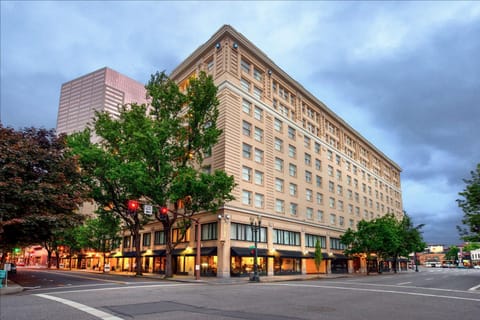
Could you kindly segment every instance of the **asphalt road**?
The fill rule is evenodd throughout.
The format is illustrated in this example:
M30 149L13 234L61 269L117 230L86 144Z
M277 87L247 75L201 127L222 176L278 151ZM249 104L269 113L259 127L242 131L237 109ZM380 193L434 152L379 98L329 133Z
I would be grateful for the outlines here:
M478 319L480 314L480 270L434 269L422 269L420 273L410 272L335 279L323 279L319 280L230 284L206 283L186 283L130 277L97 274L38 271L25 271L24 278L35 278L30 289L16 295L2 296L0 302L0 316L1 320L62 319L107 319L111 320L132 319L273 319L281 320L310 319ZM20 269L18 276L23 273Z

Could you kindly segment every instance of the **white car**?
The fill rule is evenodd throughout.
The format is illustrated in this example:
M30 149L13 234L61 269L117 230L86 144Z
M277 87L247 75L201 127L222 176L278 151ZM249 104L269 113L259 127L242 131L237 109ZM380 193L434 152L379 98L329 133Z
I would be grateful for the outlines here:
M472 267L475 269L480 269L480 265L476 265Z

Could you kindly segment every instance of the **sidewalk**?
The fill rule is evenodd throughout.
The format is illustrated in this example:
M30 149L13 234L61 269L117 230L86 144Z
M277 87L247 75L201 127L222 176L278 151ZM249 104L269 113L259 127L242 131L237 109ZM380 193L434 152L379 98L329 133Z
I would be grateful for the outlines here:
M1 289L0 287L0 295L14 294L17 293L21 292L25 289L19 285L9 280L8 281L8 288L4 283Z

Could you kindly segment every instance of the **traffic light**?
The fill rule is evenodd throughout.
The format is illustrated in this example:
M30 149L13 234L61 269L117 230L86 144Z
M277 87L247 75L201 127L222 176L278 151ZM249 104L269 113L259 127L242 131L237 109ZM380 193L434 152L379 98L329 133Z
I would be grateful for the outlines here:
M139 202L136 200L129 200L128 203L128 211L132 214L136 213L139 207Z
M163 215L167 215L168 213L168 208L166 207L161 207L160 210L160 214Z
M254 256L255 254L255 247L253 246L249 246L249 251L251 256Z

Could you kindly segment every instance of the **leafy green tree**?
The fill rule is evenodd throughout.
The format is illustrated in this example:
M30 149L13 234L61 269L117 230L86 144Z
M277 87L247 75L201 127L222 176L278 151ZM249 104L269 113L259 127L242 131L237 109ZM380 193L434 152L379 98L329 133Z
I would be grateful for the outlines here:
M91 181L93 197L100 207L110 206L128 227L134 237L137 254L137 274L141 274L139 232L150 219L138 212L130 214L126 208L128 199L140 199L142 203L154 205L156 219L162 223L166 239L166 278L172 275L171 261L173 248L184 238L186 233L196 220L194 216L203 211L214 212L226 202L232 199L231 192L235 186L233 178L222 171L217 170L211 173L203 172L202 165L204 157L209 154L220 137L221 131L216 125L218 115L216 94L217 90L211 77L202 72L195 78L190 79L185 93L181 92L178 86L163 73L154 73L146 87L150 102L149 106L133 104L121 107L119 116L114 118L110 113L97 113L92 133L88 128L83 133L75 134L70 137L69 144L78 156L83 169L92 177ZM172 230L175 226L182 232L175 243L172 239ZM100 143L91 142L93 131ZM161 207L168 207L168 212L162 212Z
M75 158L70 156L66 150L65 135L57 136L54 130L27 128L18 131L11 128L6 128L0 125L0 246L4 249L16 245L25 245L33 243L42 243L51 239L52 234L51 229L70 220L75 224L78 219L78 206L86 199L87 189L81 172L77 170L77 163Z
M460 249L456 246L451 246L447 251L445 254L445 259L447 260L451 260L455 262L455 264L458 260L458 255L460 251Z
M89 248L102 253L104 264L106 261L106 253L111 251L116 248L120 239L119 235L120 229L120 221L118 216L112 214L108 211L100 210L96 218L88 219L85 224L77 228L75 236L80 247L85 248Z
M349 228L341 238L342 243L347 246L345 254L366 254L369 260L372 254L376 254L379 259L385 260L393 257L395 273L398 257L402 256L406 256L410 253L422 250L425 246L420 231L423 225L414 227L409 216L405 214L402 220L398 221L391 213L371 221L367 221L363 220L358 223L356 232Z
M317 239L315 245L314 260L317 271L317 273L320 273L320 268L323 257L321 246L319 239Z
M457 202L459 206L464 212L464 216L462 222L466 227L457 226L463 241L480 242L480 162L477 166L475 171L471 171L471 179L463 179L466 185L465 189L458 194L464 199L458 199Z
M464 251L468 252L473 250L480 249L480 242L469 242L471 243L467 243L464 247Z

